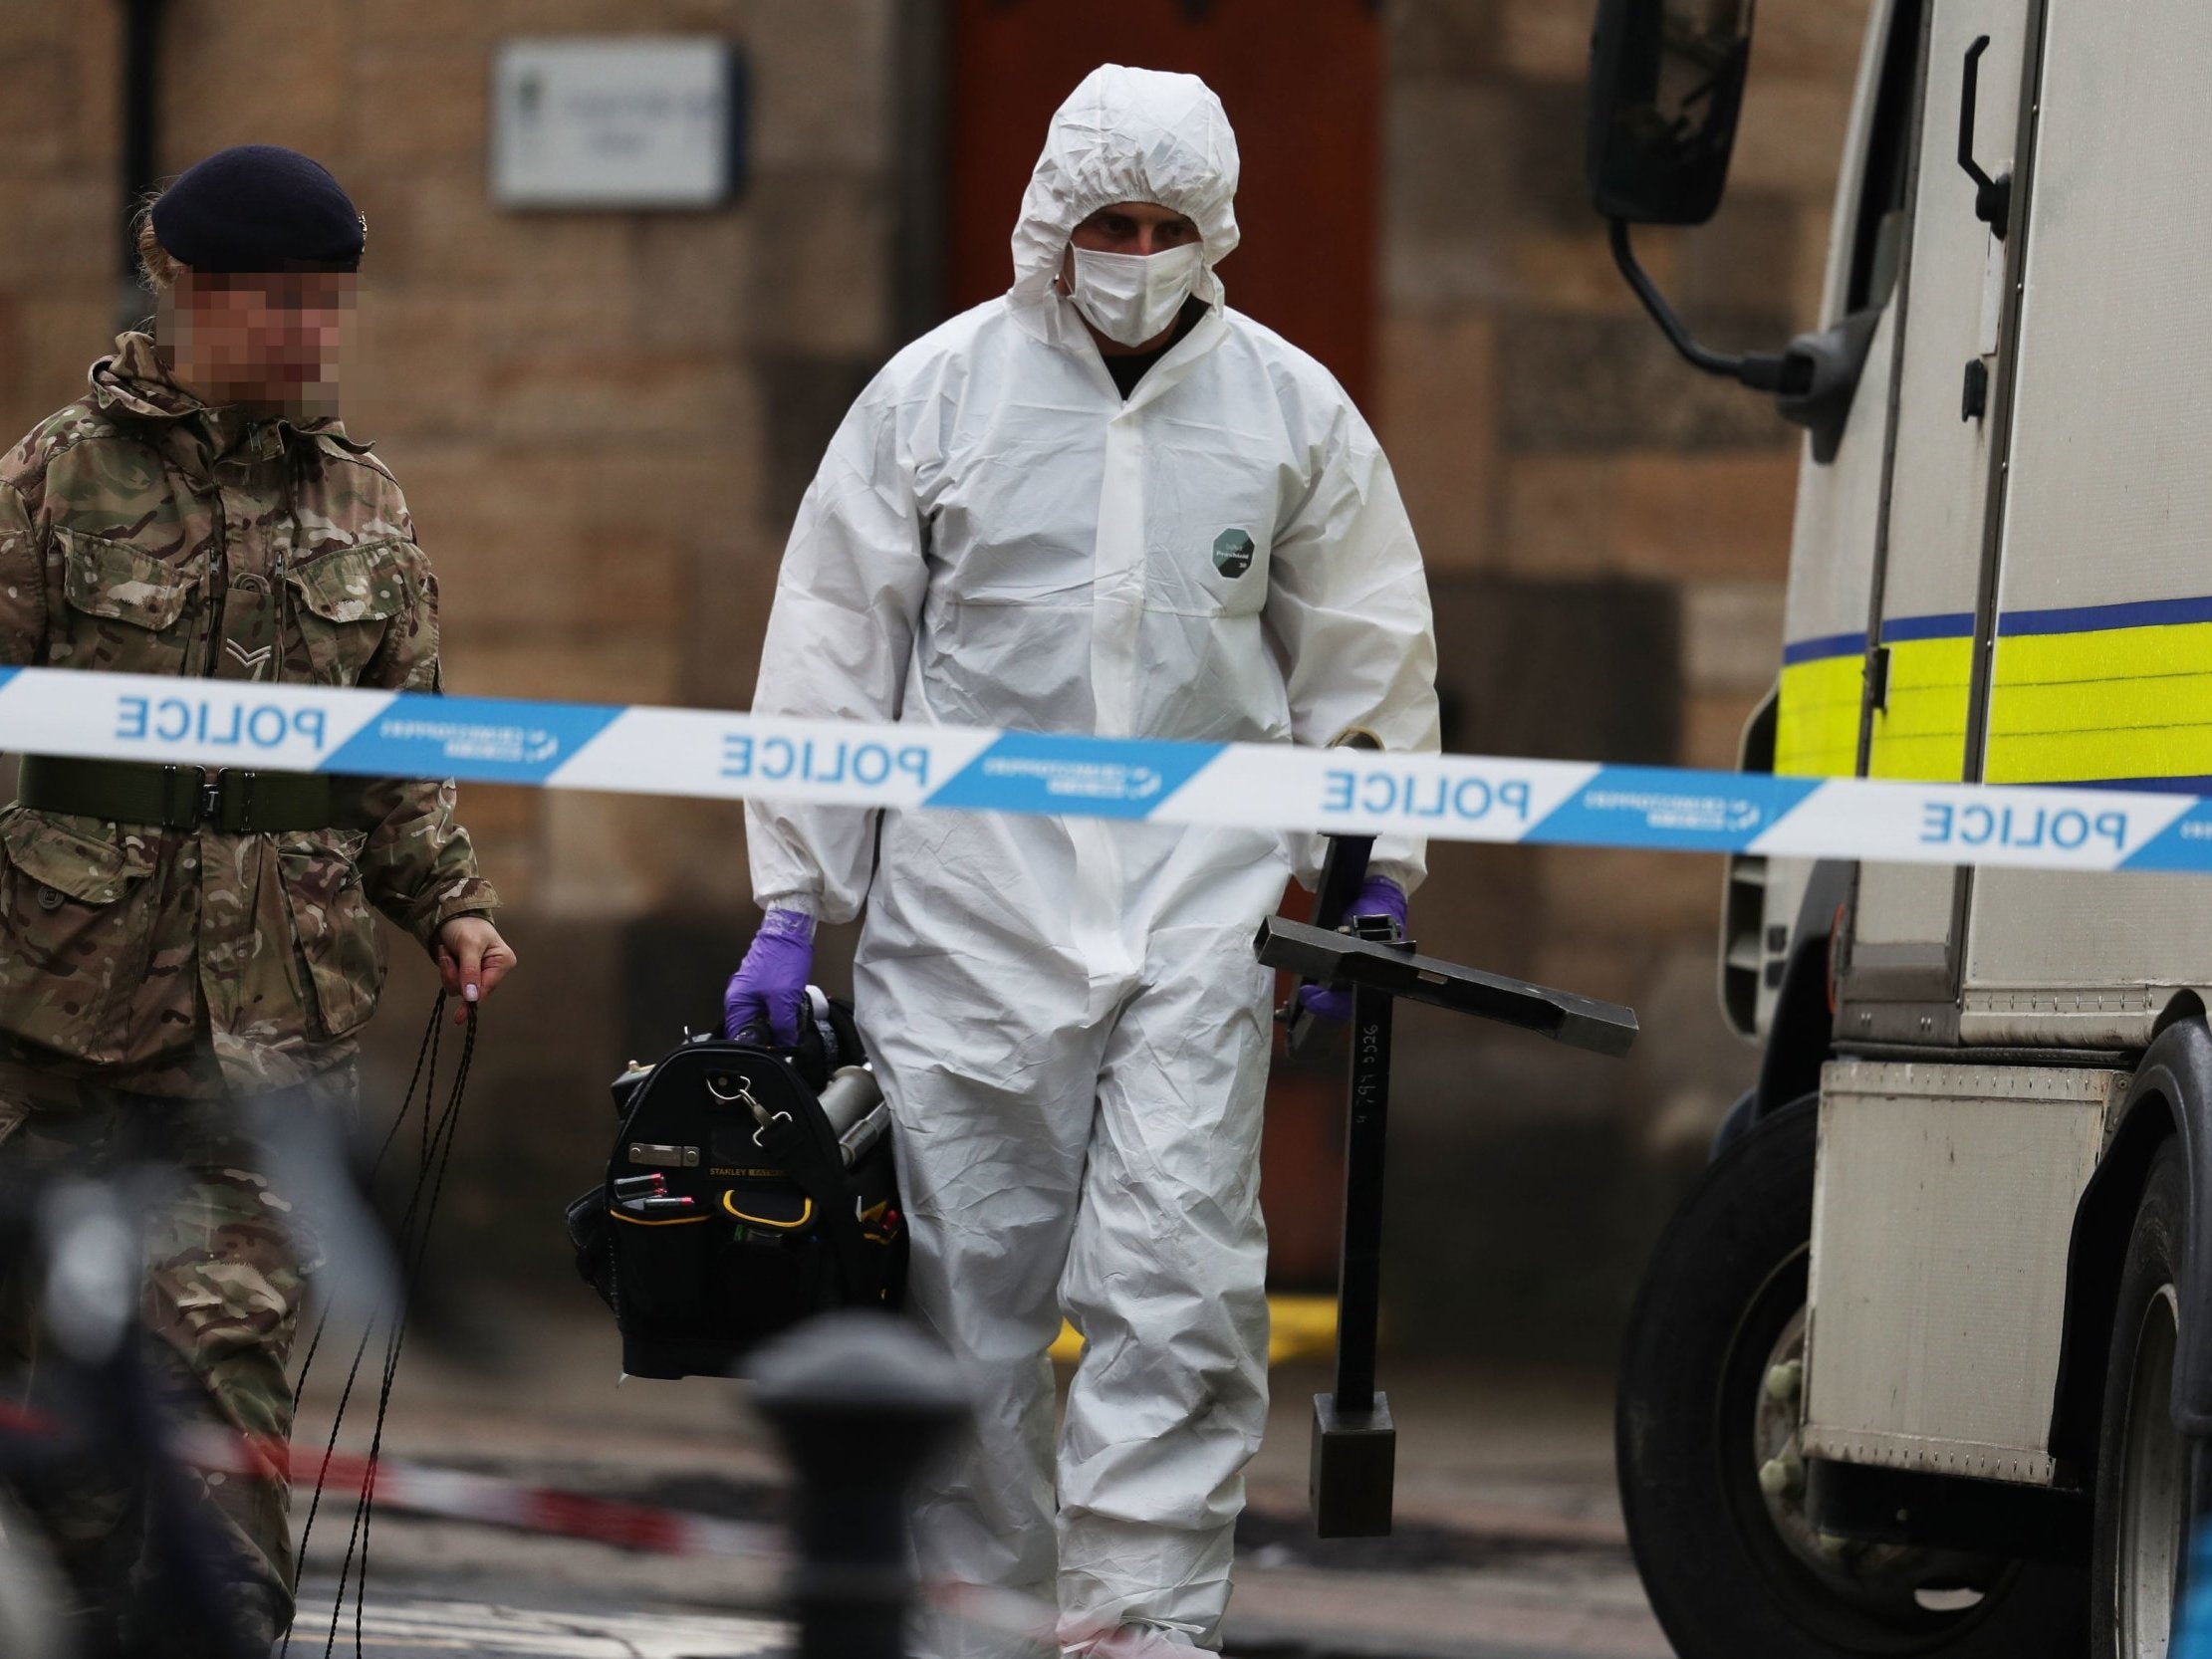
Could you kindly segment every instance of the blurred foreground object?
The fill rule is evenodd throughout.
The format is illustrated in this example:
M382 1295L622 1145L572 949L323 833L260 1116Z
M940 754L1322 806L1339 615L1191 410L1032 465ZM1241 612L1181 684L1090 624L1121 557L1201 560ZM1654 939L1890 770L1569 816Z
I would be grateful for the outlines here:
M16 1659L77 1659L66 1643L62 1625L65 1591L39 1531L16 1507L0 1495L0 1651Z
M0 1448L0 1480L42 1531L68 1580L73 1634L90 1655L236 1657L263 1649L289 1622L293 1557L282 1514L290 1492L281 1452L293 1392L284 1374L308 1278L320 1265L322 1243L295 1221L294 1190L271 1178L267 1143L226 1099L173 1100L79 1084L64 1097L51 1075L0 1066L0 1195L9 1264L0 1288L0 1383L19 1422ZM247 1433L275 1452L235 1478L204 1479L176 1462L171 1443L178 1435ZM282 1109L309 1114L330 1106L301 1087Z
M799 1621L798 1659L904 1659L906 1618L915 1592L908 1542L908 1495L913 1479L947 1444L970 1410L951 1358L919 1332L891 1315L848 1310L822 1316L778 1339L758 1356L753 1404L782 1438L796 1471L796 1560L791 1595Z

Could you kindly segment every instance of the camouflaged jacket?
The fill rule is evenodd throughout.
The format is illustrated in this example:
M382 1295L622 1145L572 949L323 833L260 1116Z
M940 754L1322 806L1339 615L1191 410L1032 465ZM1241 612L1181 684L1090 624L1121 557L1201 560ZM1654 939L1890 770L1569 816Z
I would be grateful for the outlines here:
M436 586L391 473L331 419L297 423L205 407L167 378L146 336L126 333L91 372L91 392L34 429L0 464L0 664L430 690L438 684ZM385 961L371 903L429 947L445 920L495 905L455 812L451 783L374 781L340 828L244 834L134 827L12 806L0 811L0 1032L129 1078L142 1090L180 1094L289 1085L347 1057L380 990ZM260 643L241 646L234 620L240 605L265 618Z

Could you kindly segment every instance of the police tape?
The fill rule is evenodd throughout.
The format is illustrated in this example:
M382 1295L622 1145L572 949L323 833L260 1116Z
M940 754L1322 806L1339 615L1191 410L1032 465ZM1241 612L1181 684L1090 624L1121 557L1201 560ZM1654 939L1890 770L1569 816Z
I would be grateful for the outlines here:
M1272 830L1406 834L1443 839L2083 870L2212 871L2212 799L2157 786L1986 786L1793 777L1473 756L1392 754L1248 743L1223 744L789 718L709 710L532 701L41 669L0 670L0 750L207 767L422 778L722 800L769 799L904 811L949 810L1076 816Z

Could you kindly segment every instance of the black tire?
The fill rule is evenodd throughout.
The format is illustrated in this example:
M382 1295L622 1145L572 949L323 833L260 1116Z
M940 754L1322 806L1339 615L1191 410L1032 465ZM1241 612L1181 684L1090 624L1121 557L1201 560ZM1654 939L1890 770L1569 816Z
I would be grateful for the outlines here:
M2116 1294L2100 1415L2091 1572L2092 1659L2130 1659L2166 1653L2179 1570L2186 1557L2193 1456L2171 1421L2171 1387L2181 1305L2176 1291L2188 1206L2187 1170L2178 1140L2169 1139L2153 1159L2140 1199ZM2161 1569L2168 1579L2163 1592L2153 1587Z
M1978 1559L1870 1545L1821 1549L1808 1527L1792 1533L1791 1497L1762 1492L1760 1439L1778 1408L1794 1423L1795 1407L1769 1405L1768 1373L1803 1326L1812 1218L1818 1101L1807 1098L1764 1118L1711 1165L1660 1240L1631 1312L1616 1406L1616 1456L1622 1503L1632 1552L1654 1612L1681 1659L1847 1659L1907 1655L1941 1659L2079 1659L2087 1647L2087 1587L2081 1567ZM1940 1585L1964 1586L1947 1607L1923 1602Z

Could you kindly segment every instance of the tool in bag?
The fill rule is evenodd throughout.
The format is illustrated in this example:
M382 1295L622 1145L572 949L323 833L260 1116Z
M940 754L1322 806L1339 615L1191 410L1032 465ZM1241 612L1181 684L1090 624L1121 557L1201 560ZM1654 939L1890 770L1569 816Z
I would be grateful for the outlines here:
M612 1084L620 1125L604 1181L568 1205L568 1226L580 1271L614 1309L620 1332L624 1374L659 1378L739 1374L747 1355L760 1341L816 1313L847 1306L895 1308L902 1298L908 1243L895 1185L887 1110L847 1006L809 988L810 1011L797 1049L782 1049L750 1029L737 1041L691 1035L653 1066L631 1065Z
M1373 837L1332 836L1310 926L1275 917L1263 922L1255 946L1261 964L1303 976L1303 983L1351 989L1353 994L1335 1388L1315 1397L1309 1497L1319 1538L1379 1537L1391 1532L1395 1434L1386 1394L1375 1387L1385 1139L1394 999L1405 998L1531 1030L1568 1045L1615 1057L1626 1055L1638 1031L1630 1009L1415 955L1393 917L1348 915L1362 884ZM1294 1054L1306 1050L1318 1023L1294 992L1279 1012Z

